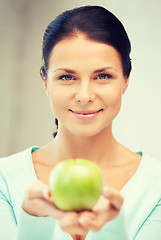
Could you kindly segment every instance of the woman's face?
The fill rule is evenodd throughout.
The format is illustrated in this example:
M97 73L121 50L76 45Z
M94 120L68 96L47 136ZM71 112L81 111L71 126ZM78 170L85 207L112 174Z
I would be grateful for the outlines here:
M65 39L56 44L52 51L49 59L48 74L46 82L44 83L46 92L50 100L52 109L54 116L58 118L60 130L70 131L72 133L78 136L93 136L110 127L113 120L117 115L120 109L121 105L122 94L124 93L128 85L128 79L125 78L123 74L122 63L119 54L116 49L109 45L89 40L82 36L78 36Z

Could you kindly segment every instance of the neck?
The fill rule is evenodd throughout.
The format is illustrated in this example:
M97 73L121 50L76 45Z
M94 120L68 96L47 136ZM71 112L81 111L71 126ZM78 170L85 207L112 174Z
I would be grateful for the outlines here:
M116 148L118 147L119 143L113 138L111 127L108 127L108 128L96 135L91 137L84 137L76 136L68 132L63 131L59 130L58 134L54 140L53 142L54 144L54 153L55 157L59 160L62 160L72 158L83 158L88 159L97 163L100 165L104 165L105 161L107 163L113 162L114 156L116 152Z

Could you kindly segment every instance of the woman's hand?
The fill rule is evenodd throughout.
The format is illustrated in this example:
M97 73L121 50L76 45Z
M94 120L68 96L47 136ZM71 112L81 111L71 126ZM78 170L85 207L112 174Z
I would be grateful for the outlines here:
M99 199L96 204L93 208L91 212L89 211L85 211L81 213L78 220L81 225L85 227L88 231L90 230L96 232L100 230L103 226L104 224L113 219L117 217L121 209L121 207L123 203L123 198L121 194L115 190L111 189L109 189L106 185L103 190L103 194Z
M105 186L103 190L103 196L102 194L96 204L91 211L83 211L79 213L75 219L75 226L74 225L72 221L68 221L68 222L67 226L65 221L60 221L60 225L65 232L68 232L69 228L69 227L73 234L83 235L87 235L88 231L92 231L96 232L100 230L104 225L104 224L113 219L117 217L120 211L121 207L123 203L123 198L121 194L115 190L109 188ZM74 228L76 226L77 226L77 233ZM78 233L78 230L83 233L82 234ZM81 225L77 225L77 221L79 224Z
M27 187L26 189L24 201L23 200L22 206L23 210L29 214L34 216L41 217L48 216L53 217L53 218L58 220L60 225L62 229L70 234L74 234L83 235L87 234L87 232L85 228L78 222L79 214L79 213L72 211L68 212L59 210L54 204L49 192L48 187L48 186L43 183L39 181L34 181L36 182L31 182Z
M62 212L57 209L53 203L49 193L48 186L43 183L40 181L34 181L36 182L31 182L27 187L25 193L25 197L22 204L22 207L24 211L31 215L40 217L47 216L51 216L56 218L57 219L62 216Z
M24 201L22 206L24 211L25 211L29 214L40 217L45 216L49 216L54 218L58 220L62 230L72 235L76 234L79 235L86 235L90 231L99 231L103 226L107 222L115 218L119 213L123 202L123 198L117 191L110 189L110 190L105 186L103 193L96 204L91 211L83 211L79 213L74 211L68 212L59 210L53 203L50 194L48 190L48 186L39 181L30 184L27 188Z

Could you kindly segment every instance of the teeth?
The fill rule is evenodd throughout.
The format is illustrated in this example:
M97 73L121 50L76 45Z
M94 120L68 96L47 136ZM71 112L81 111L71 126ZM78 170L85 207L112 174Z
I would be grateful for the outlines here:
M82 115L91 115L95 113L93 113L82 113Z
M91 112L87 113L89 112L85 113L81 112L77 112L70 110L72 112L79 115L92 115L97 113L101 111L102 109L95 112Z

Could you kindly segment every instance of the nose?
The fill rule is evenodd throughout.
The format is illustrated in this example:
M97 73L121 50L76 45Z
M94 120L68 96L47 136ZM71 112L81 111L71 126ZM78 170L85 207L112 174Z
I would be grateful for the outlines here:
M92 85L88 82L86 81L85 83L85 81L81 83L80 84L77 91L76 96L76 101L80 103L85 105L86 104L90 102L93 102L95 99L95 94L93 90Z

